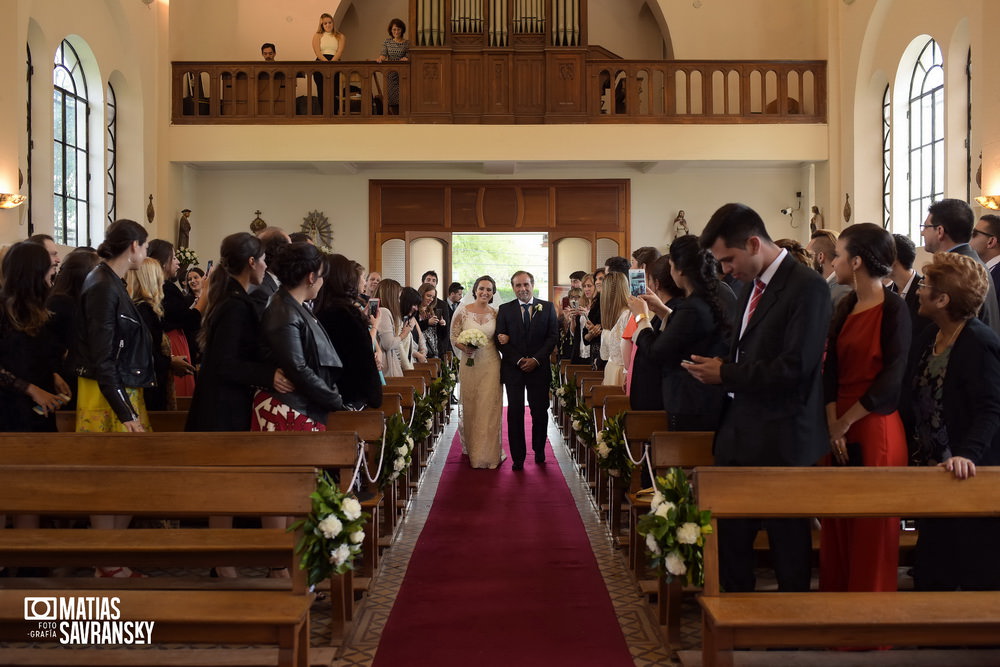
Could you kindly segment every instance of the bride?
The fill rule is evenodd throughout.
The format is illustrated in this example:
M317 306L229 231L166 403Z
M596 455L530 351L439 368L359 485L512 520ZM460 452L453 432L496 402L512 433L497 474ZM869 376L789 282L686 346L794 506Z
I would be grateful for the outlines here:
M459 432L464 452L468 454L472 468L496 468L506 457L501 446L501 423L502 401L500 374L500 358L494 342L497 312L490 304L496 291L495 281L490 276L483 276L476 280L472 290L473 302L458 307L453 316L451 327L451 340L454 347L462 353L459 374L463 418L459 425ZM484 333L488 341L483 347L473 348L458 342L459 335L467 329L478 329ZM467 365L466 360L474 359L474 365Z

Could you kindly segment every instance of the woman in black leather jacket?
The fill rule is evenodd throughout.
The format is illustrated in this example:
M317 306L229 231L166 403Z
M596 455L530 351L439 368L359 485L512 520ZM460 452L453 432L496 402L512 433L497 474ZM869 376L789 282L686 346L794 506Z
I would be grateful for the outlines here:
M78 322L82 324L78 330L75 348L76 369L79 376L78 389L77 431L103 432L120 431L140 432L148 429L148 421L141 388L151 386L155 381L151 337L125 287L124 278L127 271L137 269L146 257L147 232L139 223L122 218L107 228L105 240L97 250L102 260L86 278L80 298Z
M266 357L275 362L296 388L291 392L258 390L254 398L254 418L251 430L324 430L327 412L343 409L343 401L335 383L342 369L342 363L326 332L309 310L303 305L305 301L315 299L322 287L324 265L322 253L313 245L306 243L292 243L280 247L270 267L281 282L281 288L271 297L262 320L263 343Z
M122 218L107 228L105 239L97 251L102 260L87 276L81 293L75 356L78 376L77 432L148 431L148 422L142 389L155 383L155 376L151 337L125 287L124 277L128 271L138 269L146 257L147 233L139 223ZM126 515L91 515L91 526L96 529L126 529L132 517ZM94 569L97 577L129 578L143 576L127 567L100 566Z

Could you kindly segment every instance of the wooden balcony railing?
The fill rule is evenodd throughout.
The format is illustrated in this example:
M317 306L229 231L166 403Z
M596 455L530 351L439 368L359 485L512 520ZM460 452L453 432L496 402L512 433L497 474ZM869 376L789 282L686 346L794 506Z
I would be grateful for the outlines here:
M336 62L249 63L245 62L178 62L173 64L172 115L174 124L269 124L381 122L454 123L826 123L827 110L825 61L632 61L610 58L592 47L573 49L459 51L414 47L408 63Z
M372 121L404 122L409 113L409 65L406 61L378 64L369 62L327 63L310 61L273 63L221 62L173 62L172 95L172 119L175 124L274 124L360 122Z
M630 61L610 60L588 60L589 110L597 112L596 122L725 123L826 123L826 63L822 61Z

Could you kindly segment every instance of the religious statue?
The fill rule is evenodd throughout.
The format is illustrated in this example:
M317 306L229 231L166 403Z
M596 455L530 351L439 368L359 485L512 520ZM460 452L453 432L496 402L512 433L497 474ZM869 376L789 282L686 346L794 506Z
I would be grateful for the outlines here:
M674 241L681 236L688 235L690 232L686 222L684 210L680 210L673 223Z
M189 238L191 227L190 219L191 209L183 209L181 212L181 217L178 222L177 248L185 248L190 247Z
M814 205L810 208L813 214L810 220L810 227L811 233L817 232L815 230L825 228L823 215L820 212L818 206Z

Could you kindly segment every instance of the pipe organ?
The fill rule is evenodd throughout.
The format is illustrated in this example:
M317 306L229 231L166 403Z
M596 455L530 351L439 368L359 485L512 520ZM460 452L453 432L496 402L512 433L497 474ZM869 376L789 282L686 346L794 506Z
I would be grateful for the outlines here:
M411 0L411 11L415 28L415 46L483 46L489 48L500 48L525 44L574 47L584 45L586 0Z

